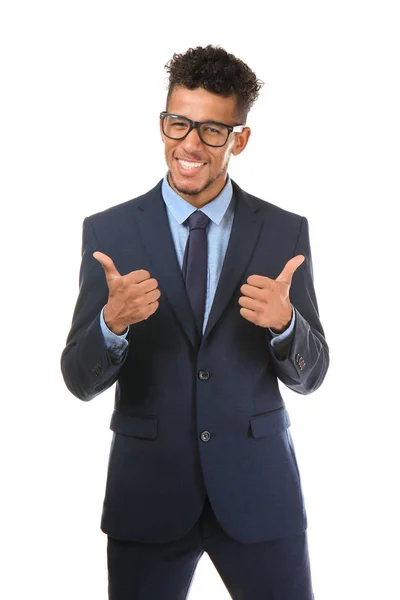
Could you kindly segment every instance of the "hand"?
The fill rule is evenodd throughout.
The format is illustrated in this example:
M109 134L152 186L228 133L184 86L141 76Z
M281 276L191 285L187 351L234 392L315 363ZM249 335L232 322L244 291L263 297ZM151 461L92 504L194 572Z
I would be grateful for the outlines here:
M242 307L240 310L240 314L249 321L259 326L266 328L271 328L274 332L279 333L283 332L289 325L292 317L292 309L289 297L289 292L294 272L305 260L304 255L297 255L288 261L280 274L275 280L268 277L257 275L252 275L248 277L247 284L242 285L240 289L243 295L239 299L239 303Z
M133 271L123 276L120 275L111 258L102 252L96 251L92 255L103 267L109 291L108 301L103 314L106 325L112 331L118 335L124 332L128 325L134 324L142 321L146 319L158 309L159 303L157 300L161 294L158 288L158 282L154 279L150 279L150 273L145 270L139 270Z

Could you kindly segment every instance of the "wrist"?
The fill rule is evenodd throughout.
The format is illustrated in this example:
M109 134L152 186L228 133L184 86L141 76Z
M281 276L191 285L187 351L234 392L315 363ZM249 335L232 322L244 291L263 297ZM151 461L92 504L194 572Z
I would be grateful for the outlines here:
M120 336L126 332L127 326L123 326L123 327L117 325L109 324L106 323L107 327L116 335Z
M289 323L285 326L284 327L279 329L273 328L272 327L270 328L272 332L276 334L280 334L287 330L288 329L290 322L289 320Z
M280 334L287 330L289 327L291 323L293 315L293 310L291 306L290 314L286 320L285 318L285 320L281 326L277 327L272 327L270 328L272 332L276 334Z
M103 312L103 318L106 325L109 330L113 333L117 335L121 335L127 330L127 325L118 320L114 318L110 314L109 306L106 305Z

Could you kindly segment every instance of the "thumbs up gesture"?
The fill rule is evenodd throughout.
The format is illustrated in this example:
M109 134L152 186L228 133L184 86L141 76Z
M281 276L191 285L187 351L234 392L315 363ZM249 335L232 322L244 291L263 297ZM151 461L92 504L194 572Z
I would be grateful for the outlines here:
M304 255L297 255L289 260L280 274L275 280L264 276L256 275L249 276L247 280L247 284L242 285L240 289L243 295L237 300L241 306L240 313L247 320L259 326L266 328L270 328L277 333L281 333L289 326L292 316L292 309L289 297L289 292L294 272L305 260Z
M109 292L108 302L104 309L103 315L106 324L109 329L118 335L124 332L127 326L145 320L157 310L159 305L158 299L161 294L158 288L158 283L155 279L151 277L149 272L145 270L139 270L133 271L123 276L117 270L112 259L104 253L97 251L92 255L102 266L104 270Z

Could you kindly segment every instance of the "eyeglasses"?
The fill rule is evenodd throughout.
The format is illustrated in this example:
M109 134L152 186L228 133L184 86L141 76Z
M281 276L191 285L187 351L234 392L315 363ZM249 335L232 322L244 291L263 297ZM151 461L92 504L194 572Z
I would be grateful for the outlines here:
M242 132L245 126L240 124L233 126L213 121L201 122L193 121L189 118L163 111L159 114L162 121L162 129L165 136L171 139L178 140L184 139L195 127L202 142L207 145L215 147L221 147L225 145L231 132Z

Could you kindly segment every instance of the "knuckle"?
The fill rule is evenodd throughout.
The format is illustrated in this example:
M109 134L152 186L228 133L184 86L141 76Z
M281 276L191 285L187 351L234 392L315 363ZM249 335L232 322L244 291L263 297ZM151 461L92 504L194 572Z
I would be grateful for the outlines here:
M135 295L134 294L131 298L131 301L134 307L140 306L140 297Z
M130 273L133 275L133 280L136 282L146 280L150 278L150 273L146 270L142 269L139 269Z

